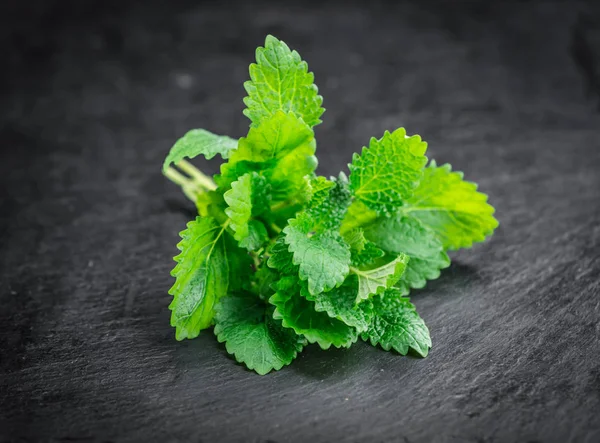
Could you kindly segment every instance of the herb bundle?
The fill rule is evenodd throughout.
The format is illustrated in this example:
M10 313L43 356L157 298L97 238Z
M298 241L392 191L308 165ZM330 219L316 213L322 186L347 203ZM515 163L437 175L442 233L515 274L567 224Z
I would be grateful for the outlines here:
M428 329L407 296L412 288L421 288L451 263L446 251L467 248L491 235L498 224L486 195L477 192L477 185L463 180L463 173L452 171L450 165L438 166L432 159L427 166L426 144L418 135L408 136L403 128L384 133L380 139L373 138L360 154L353 154L348 177L343 173L329 179L315 174L317 163L313 127L321 122L322 99L305 62L283 42L269 35L264 46L256 50L256 64L251 64L244 113L251 121L248 135L238 140L199 129L191 130L173 146L164 163L163 172L194 202L200 215L182 232L172 275L176 280L169 292L173 297L171 322L178 340L194 338L213 325L216 337L237 360L262 375L290 364L307 343L317 343L322 349L351 346L358 338L404 355L411 351L425 357L432 345ZM186 160L202 155L209 160L218 154L226 161L212 180Z

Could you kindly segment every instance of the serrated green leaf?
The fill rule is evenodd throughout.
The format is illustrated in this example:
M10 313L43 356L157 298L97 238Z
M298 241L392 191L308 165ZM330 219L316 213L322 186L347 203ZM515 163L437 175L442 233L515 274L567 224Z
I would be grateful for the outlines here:
M363 251L367 242L362 228L355 228L346 232L342 235L344 239L351 249L352 253L359 253Z
M394 212L395 208L403 205L412 195L421 178L427 159L424 154L428 146L418 135L407 137L403 127L391 133L386 131L381 139L372 138L368 148L363 148L361 155L354 153L352 162L349 166L351 172L350 177L350 185L355 197L372 209L384 213Z
M276 307L273 318L281 320L284 327L291 328L298 334L304 335L310 343L318 343L322 349L327 349L331 346L339 347L349 347L357 340L358 334L357 330L341 321L330 317L326 312L317 312L313 302L300 295L300 283L297 277L283 277L277 285L277 292L269 299L270 303Z
M236 293L222 298L216 308L216 323L214 331L218 341L225 344L228 353L232 354L238 362L242 363L262 376L274 369L278 370L292 362L303 348L305 341L301 336L296 335L292 329L282 327L281 322L272 318L273 308L252 294L242 293Z
M372 264L385 255L384 251L378 247L372 242L368 241L364 236L364 231L361 229L351 231L353 235L349 240L354 243L349 243L346 235L344 238L351 248L351 264L355 267L362 267ZM352 244L362 246L359 248L353 247ZM359 231L359 235L355 233Z
M356 297L356 302L360 302L361 300L365 300L371 296L390 288L400 279L406 268L409 258L406 254L400 254L398 257L386 264L372 269L363 270L353 267L350 271L358 277L358 291Z
M297 199L303 204L308 196L309 181L306 176L312 173L316 167L317 162L314 156L316 145L313 131L300 119L291 113L288 114L278 111L258 127L250 129L247 137L240 139L238 148L231 156L228 163L221 165L221 175L214 178L220 187L226 188L241 175L254 171L260 171L271 185L271 195L273 203Z
M443 246L434 233L426 228L418 219L398 214L391 217L381 217L375 222L365 227L365 237L379 246L386 251L393 254L406 253L410 258L406 270L395 286L401 289L403 295L407 295L411 288L423 288L427 280L439 278L440 270L450 266L450 259L444 251Z
M347 178L342 171L337 179L332 179L334 186L330 188L326 197L318 204L312 205L305 211L312 220L313 224L312 229L317 232L322 232L328 230L333 230L338 231L352 198Z
M298 274L298 266L293 263L293 253L289 251L289 247L283 236L279 236L269 250L270 256L267 263L270 268L278 270L281 274L288 275Z
M299 266L299 275L301 280L308 281L308 288L311 294L315 294L329 290L342 284L349 271L350 255L350 250L339 234L333 231L329 231L313 234L313 221L306 213L300 213L296 219L290 220L289 224L283 231L285 235L285 241L289 247L289 251L293 253L293 263Z
M198 337L200 331L212 325L214 314L214 306L219 299L227 293L229 280L229 268L223 235L225 228L218 224L213 218L208 217L202 218L198 217L193 221L187 224L187 229L180 233L182 240L177 246L181 253L173 259L178 263L170 274L177 279L168 293L174 296L169 308L172 312L170 325L176 328L176 340Z
M420 185L416 188L414 193L407 201L407 206L401 211L417 218L437 235L445 249L453 250L470 247L476 242L484 241L487 236L491 235L498 225L498 221L494 217L494 208L487 203L487 195L477 192L477 184L470 182L464 181L462 172L453 172L449 164L438 167L433 160L426 169Z
M442 269L447 268L450 264L450 259L444 250L438 253L438 254L427 259L411 258L403 275L395 285L400 290L403 295L408 295L411 288L419 289L424 287L427 281L437 279L440 275Z
M247 107L243 113L252 121L251 126L256 127L277 111L292 112L297 116L301 118L311 127L320 123L320 117L325 110L321 107L323 98L318 94L318 89L314 83L314 75L308 69L306 62L302 61L299 54L291 49L283 42L270 35L266 39L264 47L259 47L256 51L256 64L251 64L249 69L251 80L244 83L248 96L244 98L244 102Z
M186 133L183 137L179 139L171 149L163 164L163 171L166 171L172 163L176 164L186 157L192 159L199 155L204 155L206 159L210 159L220 154L223 159L229 158L230 153L236 149L238 145L238 140L229 137L217 135L202 129L193 129Z
M423 320L418 314L413 304L406 298L402 297L397 289L389 289L383 295L378 295L372 299L373 305L373 317L371 325L366 333L362 333L362 338L369 341L374 347L378 344L386 351L392 349L405 356L411 348L422 356L426 357L432 344L428 329Z
M230 226L234 230L236 240L240 242L240 246L245 247L249 250L256 250L269 238L265 227L259 220L252 220L252 217L257 216L265 212L270 200L270 187L265 178L254 171L243 175L236 181L231 184L231 189L226 192L223 197L228 206L224 211L231 220Z
M315 207L321 204L327 198L329 194L329 190L335 186L335 182L328 180L322 176L318 176L310 179L310 190L309 207Z
M319 312L325 312L331 317L339 320L352 327L356 328L359 333L366 331L371 323L372 311L371 300L366 300L357 305L356 300L358 292L358 280L356 276L351 275L346 280L343 285L330 291L311 296L306 290L307 299L314 301L315 310Z

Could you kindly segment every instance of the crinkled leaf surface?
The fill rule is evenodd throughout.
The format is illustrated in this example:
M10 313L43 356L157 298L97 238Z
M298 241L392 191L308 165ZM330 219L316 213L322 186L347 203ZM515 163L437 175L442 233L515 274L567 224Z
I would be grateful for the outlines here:
M358 332L363 332L367 330L370 324L372 315L372 308L370 300L363 301L358 306L356 302L358 291L358 281L356 276L349 276L341 287L335 288L330 291L314 295L307 294L307 298L314 302L315 310L321 312L325 312L331 317L343 321L346 325L351 326L356 328Z
M414 194L407 200L407 207L402 209L403 213L408 214L418 219L436 234L441 241L445 249L452 250L471 247L474 242L480 242L493 233L494 229L498 226L498 222L494 217L494 208L487 203L487 195L477 192L477 184L470 182L464 181L462 172L452 172L451 166L447 164L438 167L434 161L426 168L420 184L415 190Z
M389 289L384 294L375 296L372 300L373 304L373 316L371 325L366 333L362 333L362 338L371 342L374 346L378 344L386 351L392 349L405 356L411 348L423 357L427 355L432 344L428 329L424 322L409 299L401 297L399 292L395 289Z
M221 165L221 175L214 178L218 185L225 188L240 176L251 171L259 171L267 179L271 186L271 196L273 202L284 201L295 198L303 202L310 196L308 175L312 173L316 167L317 163L315 155L316 145L313 132L304 122L293 114L277 111L258 127L250 129L247 137L240 139L238 148L231 156L228 163Z
M371 296L381 292L386 289L391 288L400 279L406 268L409 258L406 254L400 254L397 258L381 266L365 270L352 267L350 271L358 277L358 289L356 297L356 302L360 302L361 300L365 300Z
M406 253L410 258L406 270L395 285L402 290L403 295L408 294L410 288L423 288L427 280L438 278L440 274L440 270L450 265L450 259L444 251L442 244L435 234L414 217L398 214L391 217L381 217L375 222L365 227L365 237L376 244L389 253Z
M350 251L348 246L336 231L328 231L312 234L313 221L306 213L300 213L296 219L290 220L289 225L282 231L286 234L284 239L293 255L293 263L299 266L299 275L301 279L307 281L309 292L315 294L331 289L342 284L349 271L350 257Z
M349 347L357 340L358 334L356 329L347 325L343 321L330 317L326 312L317 312L313 302L300 295L300 282L297 277L282 277L277 286L277 291L268 301L276 307L274 318L282 320L283 326L291 328L298 334L304 335L310 343L318 343L322 349L327 349L331 346L338 347Z
M361 156L355 152L350 166L350 184L355 197L371 208L379 212L392 212L395 208L403 205L405 201L411 197L423 174L422 170L428 159L424 156L427 146L418 135L407 137L405 129L401 128L391 133L386 131L381 139L372 138L368 148L363 148Z
M177 163L186 157L191 159L199 155L204 155L207 159L211 159L219 153L223 159L229 158L230 153L236 149L238 145L238 140L229 137L217 135L203 129L193 129L186 133L183 137L179 139L171 149L163 164L163 172L173 163Z
M317 199L321 200L317 205L311 201L310 206L306 211L313 222L313 230L317 232L322 232L328 230L338 230L349 206L352 198L349 188L348 179L342 171L337 178L332 180L333 185L328 191L326 196L322 200L320 194Z
M308 71L308 67L297 52L292 50L283 42L270 35L266 39L264 47L259 47L256 51L256 64L251 64L249 69L251 80L244 83L248 96L244 98L244 102L247 107L243 113L252 121L251 126L256 127L277 111L291 112L302 119L311 127L321 122L320 117L325 110L321 107L323 99L318 93L318 89L314 83L314 75Z
M211 217L197 218L193 221L188 223L187 229L180 233L182 240L177 246L181 253L174 258L177 264L170 274L177 279L168 293L174 296L169 308L172 312L171 319L171 325L176 328L176 340L198 337L200 331L212 325L214 314L214 306L220 297L227 293L229 280L229 267L223 234L225 228L220 225Z
M231 219L230 227L234 230L236 240L240 241L240 246L253 250L259 248L268 238L267 232L264 226L260 221L252 220L252 217L259 215L265 211L269 204L270 197L269 186L265 178L254 171L243 175L236 181L231 184L231 189L224 193L224 199L228 206L225 210L226 215Z
M289 247L283 236L279 236L269 250L270 256L267 263L269 267L276 270L285 275L298 275L298 266L293 263L293 253L289 251Z
M304 337L299 336L291 329L282 327L281 322L272 317L273 308L267 305L255 295L246 293L237 293L222 297L216 308L216 323L214 331L219 342L224 342L228 353L232 354L238 362L242 363L262 376L273 370L278 370L292 362L303 348L305 341Z

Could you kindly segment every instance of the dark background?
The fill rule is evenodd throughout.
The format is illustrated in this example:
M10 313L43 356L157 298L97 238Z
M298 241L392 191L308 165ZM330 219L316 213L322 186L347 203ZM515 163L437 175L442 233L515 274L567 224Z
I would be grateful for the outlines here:
M600 432L600 9L588 2L418 2L257 3L21 1L0 5L0 441L334 442L599 442ZM176 342L169 321L169 275L178 235L194 210L177 188L160 175L161 162L175 139L192 127L242 137L249 126L241 111L248 65L268 32L282 38L307 60L325 99L324 123L316 129L321 174L336 174L370 138L403 125L429 142L429 156L454 165L489 194L501 224L492 240L453 255L454 264L413 299L431 331L435 346L427 359L401 357L360 343L348 350L321 351L312 345L290 367L261 378L231 360L209 330L194 341ZM218 163L200 165L208 172L217 172Z

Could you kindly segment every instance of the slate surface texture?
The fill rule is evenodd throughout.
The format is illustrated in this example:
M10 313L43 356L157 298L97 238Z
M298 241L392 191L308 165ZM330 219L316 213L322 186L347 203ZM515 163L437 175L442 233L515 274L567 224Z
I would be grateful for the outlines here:
M348 2L303 4L228 2L30 2L4 2L0 9L0 192L0 441L206 442L600 442L600 29L598 5L573 2ZM169 275L178 235L194 211L178 189L160 175L161 162L172 143L188 129L198 127L235 136L245 135L249 121L242 115L243 82L256 48L269 32L286 41L307 60L325 99L324 123L316 129L321 175L336 174L371 137L401 126L429 141L429 156L454 165L489 194L501 224L492 240L454 255L454 265L412 298L431 329L434 347L428 359L405 358L359 343L349 350L321 351L312 345L288 368L261 378L231 360L209 330L194 341L176 342L169 321ZM201 167L214 174L219 164L211 161Z

